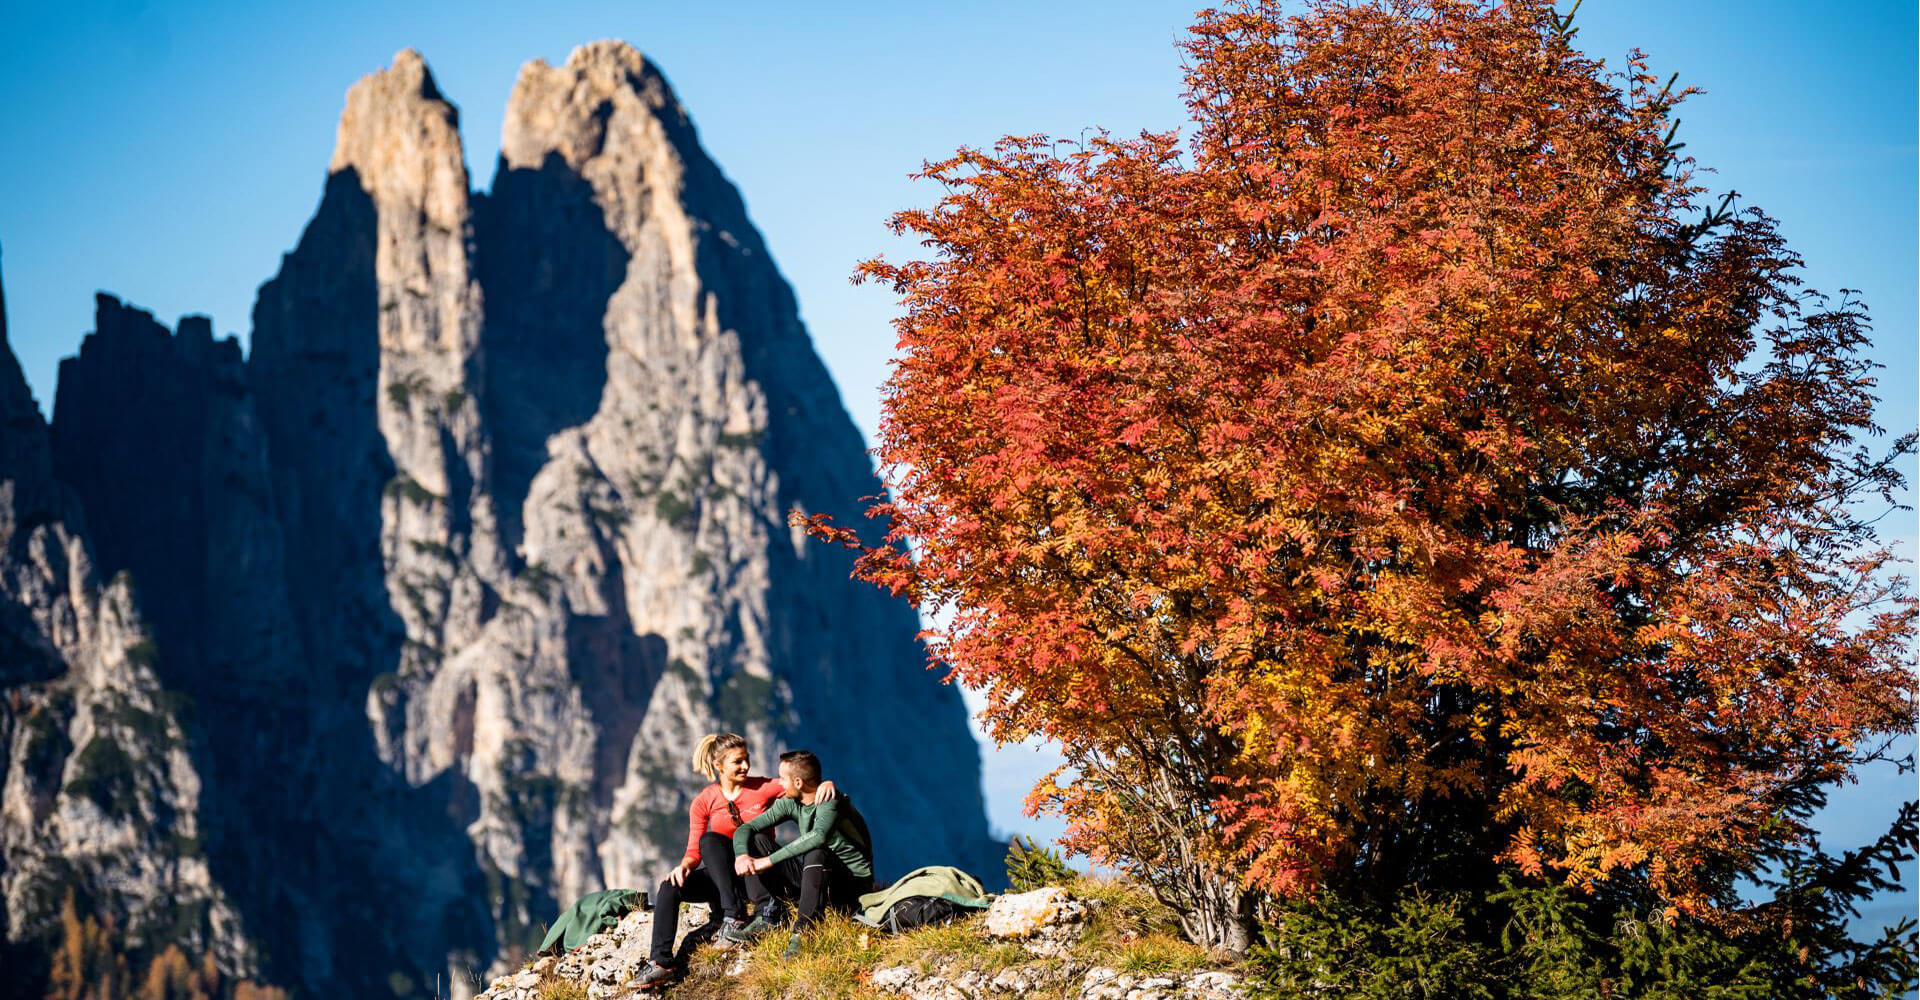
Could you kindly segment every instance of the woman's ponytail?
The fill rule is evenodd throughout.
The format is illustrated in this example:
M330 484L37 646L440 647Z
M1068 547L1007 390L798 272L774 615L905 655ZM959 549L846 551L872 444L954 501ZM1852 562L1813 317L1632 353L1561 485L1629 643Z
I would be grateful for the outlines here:
M748 745L745 737L734 733L707 734L700 740L693 753L692 762L695 772L711 780L717 780L720 757L729 750L737 748L746 749Z

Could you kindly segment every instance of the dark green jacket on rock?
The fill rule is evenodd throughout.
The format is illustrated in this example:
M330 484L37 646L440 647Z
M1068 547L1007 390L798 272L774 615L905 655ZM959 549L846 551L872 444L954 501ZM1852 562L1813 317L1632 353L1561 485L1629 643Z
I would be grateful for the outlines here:
M610 889L587 894L576 901L556 919L539 948L536 954L563 953L579 946L592 936L615 925L626 913L646 905L646 893L628 889Z

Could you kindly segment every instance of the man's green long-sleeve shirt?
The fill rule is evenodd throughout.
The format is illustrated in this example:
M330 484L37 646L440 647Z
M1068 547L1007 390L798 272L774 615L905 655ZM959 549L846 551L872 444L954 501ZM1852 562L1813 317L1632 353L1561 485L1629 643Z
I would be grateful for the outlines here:
M872 846L867 826L847 795L842 794L831 800L804 805L794 798L778 798L762 813L741 824L734 833L734 852L737 857L747 856L749 839L756 831L770 830L785 821L794 820L799 832L798 838L775 851L768 859L776 863L823 846L832 852L855 877L872 878Z

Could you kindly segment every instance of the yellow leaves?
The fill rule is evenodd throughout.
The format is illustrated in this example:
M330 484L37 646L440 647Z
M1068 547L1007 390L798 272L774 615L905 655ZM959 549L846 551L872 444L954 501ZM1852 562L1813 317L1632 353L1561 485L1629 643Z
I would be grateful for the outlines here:
M1484 745L1491 739L1498 721L1490 704L1479 704L1474 707L1470 716L1470 727L1475 741Z

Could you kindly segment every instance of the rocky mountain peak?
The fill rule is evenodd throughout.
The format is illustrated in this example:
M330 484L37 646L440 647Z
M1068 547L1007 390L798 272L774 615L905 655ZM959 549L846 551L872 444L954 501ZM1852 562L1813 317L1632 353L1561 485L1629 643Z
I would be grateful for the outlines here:
M397 53L391 67L366 76L350 88L338 127L336 146L328 171L354 170L368 193L385 204L413 206L425 213L431 224L457 230L465 221L469 187L459 134L457 109L442 97L422 56L410 48Z
M467 272L470 214L470 185L459 134L457 109L441 96L421 55L409 48L396 55L392 66L363 78L350 89L341 119L330 173L351 175L380 209L377 274L392 290L380 305L392 321L383 324L382 345L395 350L449 352L460 356L471 350L477 326L460 321L463 313L478 311L476 302L461 300L472 295Z
M539 167L548 154L558 152L566 164L577 170L606 151L610 141L634 154L646 136L646 118L663 113L685 120L659 72L632 46L622 41L599 41L575 48L564 65L557 68L540 59L523 65L509 101L502 132L502 157L510 168Z
M795 507L859 524L859 498L880 491L863 444L738 193L708 156L663 76L628 44L600 41L575 50L563 66L528 63L512 93L491 191L471 193L454 110L411 49L349 89L331 169L314 217L256 300L250 358L191 317L172 333L144 313L103 297L95 332L63 368L53 427L54 469L82 501L109 573L125 570L151 621L157 680L208 708L190 751L207 767L205 869L235 906L271 981L314 993L409 992L512 961L568 900L601 887L648 888L682 851L687 803L702 785L686 758L704 732L743 732L765 774L782 748L809 747L870 821L883 874L938 862L997 871L980 795L979 761L958 695L926 671L915 612L849 577L850 555L794 535L785 521Z
M53 517L54 497L45 422L8 340L4 287L0 285L0 551L10 548L20 526Z
M23 415L29 409L37 416L38 411L20 365L11 348L5 303L4 282L0 279L0 348L4 348L4 358L0 358L0 414L7 422L0 427L9 427L16 414Z

